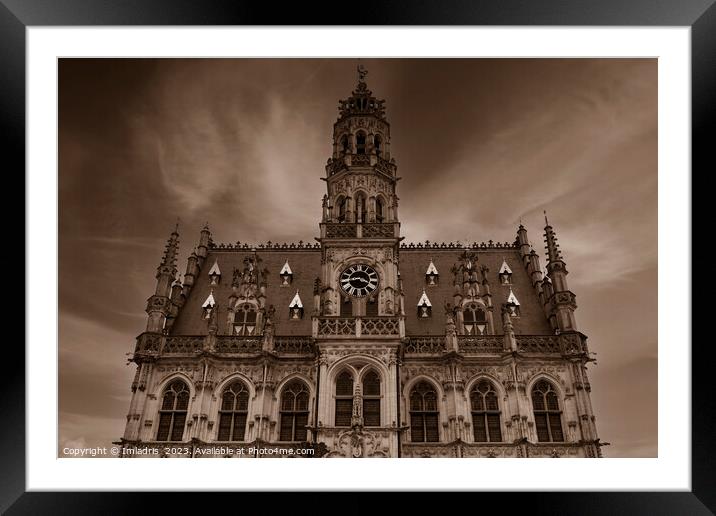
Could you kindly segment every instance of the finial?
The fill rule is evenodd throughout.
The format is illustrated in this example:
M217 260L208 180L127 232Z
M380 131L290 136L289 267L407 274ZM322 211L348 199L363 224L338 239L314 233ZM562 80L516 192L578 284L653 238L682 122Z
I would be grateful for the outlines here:
M177 217L175 225L174 233L177 234L178 234L178 230L180 221L180 219L181 218Z
M548 222L546 210L543 210L545 221L545 225L548 226L549 226L549 223Z
M358 82L361 83L365 83L365 77L368 73L369 72L365 69L364 65L359 63L357 66Z
M208 231L209 229L209 223L208 221L206 222L205 223L202 229L203 230L204 230Z

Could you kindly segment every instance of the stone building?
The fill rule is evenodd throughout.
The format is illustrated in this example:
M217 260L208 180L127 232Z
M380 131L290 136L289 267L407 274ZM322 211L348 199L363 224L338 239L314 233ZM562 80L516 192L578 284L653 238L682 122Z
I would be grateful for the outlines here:
M157 272L156 290L147 302L147 330L139 336L131 360L137 366L122 447L124 457L149 449L160 450L160 456L230 456L226 449L233 446L270 447L275 450L308 449L318 457L601 457L586 365L593 360L575 321L576 298L567 285L567 271L553 228L545 221L546 271L521 224L513 242L463 243L402 243L396 188L398 177L384 105L368 88L361 68L357 85L348 99L340 101L331 155L327 162L320 234L315 243L216 244L207 225L202 229L182 280L177 272L178 229L171 234Z

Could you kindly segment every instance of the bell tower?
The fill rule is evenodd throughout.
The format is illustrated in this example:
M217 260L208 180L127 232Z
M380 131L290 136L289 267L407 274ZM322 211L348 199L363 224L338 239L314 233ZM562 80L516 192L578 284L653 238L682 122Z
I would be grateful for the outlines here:
M339 116L334 124L332 154L326 165L327 192L323 199L323 210L320 241L323 249L323 271L320 316L399 316L400 308L397 260L398 244L400 240L400 224L398 220L397 167L390 150L390 126L385 117L384 100L377 99L368 87L366 81L367 70L360 64L357 71L357 84L349 98L339 101Z

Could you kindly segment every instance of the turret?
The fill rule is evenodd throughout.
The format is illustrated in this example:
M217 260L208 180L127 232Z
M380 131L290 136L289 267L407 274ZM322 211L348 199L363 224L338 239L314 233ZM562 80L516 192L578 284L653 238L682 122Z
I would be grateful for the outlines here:
M385 117L384 101L376 98L368 88L365 79L367 71L359 65L358 82L350 97L340 101L338 118L334 125L333 137L334 141L332 157L327 160L326 171L327 193L322 202L322 237L392 238L398 235L397 197L395 191L398 179L395 161L390 154L390 126ZM330 228L327 232L325 226L331 223L357 223L363 225L378 223L395 223L393 228L359 228L355 230Z
M166 319L171 310L171 302L170 300L172 285L177 273L176 263L178 252L179 238L178 223L168 239L164 254L158 267L156 276L157 282L154 295L149 298L146 310L148 315L147 332L163 332Z
M186 270L184 277L183 288L183 297L186 299L188 296L194 283L195 279L199 272L198 265L198 258L196 253L196 249L194 249L189 257L187 261L187 265Z
M560 331L569 331L576 330L576 323L573 311L577 308L575 296L568 288L566 277L568 273L558 245L555 231L549 223L545 211L545 239L548 263L546 267L548 276L552 285L553 294L549 300L554 314L556 317L557 326Z
M211 233L207 222L203 227L200 233L200 240L196 252L198 259L198 263L200 269L203 265L204 261L206 258L211 240Z

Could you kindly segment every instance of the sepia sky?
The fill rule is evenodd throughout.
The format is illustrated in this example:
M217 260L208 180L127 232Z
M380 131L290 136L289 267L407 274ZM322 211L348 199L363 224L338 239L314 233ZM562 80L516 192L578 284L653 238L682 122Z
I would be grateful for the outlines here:
M123 435L134 368L126 361L146 323L145 304L154 290L156 270L167 238L179 216L182 274L203 222L209 221L215 242L312 241L318 233L325 163L329 156L338 100L348 96L356 83L356 59L317 59L61 60L59 67L59 446L105 446ZM602 450L607 457L652 457L657 455L657 60L636 59L364 59L369 89L385 101L392 134L391 151L398 165L401 223L405 241L513 241L520 218L545 265L542 235L544 209L556 231L567 264L570 289L577 295L577 321L597 356L597 366L591 366L592 399L600 438L612 444Z

